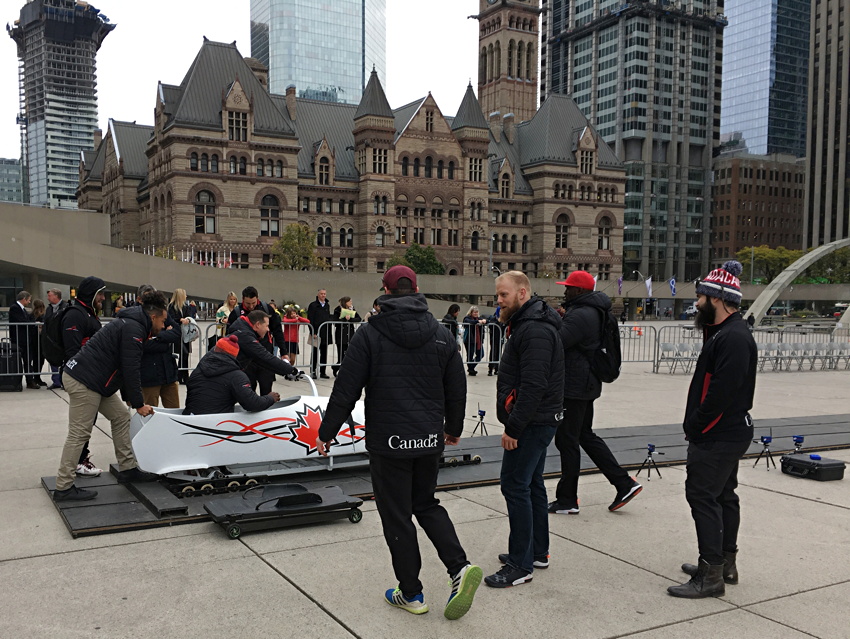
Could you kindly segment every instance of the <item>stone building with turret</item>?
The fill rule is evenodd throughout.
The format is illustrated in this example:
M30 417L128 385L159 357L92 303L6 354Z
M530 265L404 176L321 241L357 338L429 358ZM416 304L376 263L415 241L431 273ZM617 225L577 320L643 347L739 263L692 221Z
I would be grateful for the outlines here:
M288 224L305 224L315 233L317 254L331 267L369 273L382 272L389 258L415 244L432 246L449 275L485 275L493 268L522 270L532 276L559 276L581 267L607 281L622 273L623 199L625 180L623 166L569 97L553 96L535 111L536 78L516 79L517 54L488 57L477 92L488 102L484 109L470 83L456 115L445 114L432 94L394 109L387 100L378 75L373 71L358 106L297 98L294 86L283 95L269 94L266 68L255 60L242 57L235 45L205 41L180 85L158 84L153 127L114 122L95 151L81 155L79 196L81 204L111 215L113 246L169 252L185 259L239 268L261 268L271 262L272 247ZM523 39L522 71L536 68L537 1L521 3L521 17L481 12L481 52L497 41L510 50L515 30Z

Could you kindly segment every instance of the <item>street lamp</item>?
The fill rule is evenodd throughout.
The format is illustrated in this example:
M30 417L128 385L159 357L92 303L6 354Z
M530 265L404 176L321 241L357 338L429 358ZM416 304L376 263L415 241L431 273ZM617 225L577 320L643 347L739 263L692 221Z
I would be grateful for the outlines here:
M494 266L492 266L490 270L493 272L494 272L498 275L496 276L501 276L502 272L501 271L498 267Z
M341 268L344 272L348 272L348 268L343 264L340 262L339 262L335 265Z

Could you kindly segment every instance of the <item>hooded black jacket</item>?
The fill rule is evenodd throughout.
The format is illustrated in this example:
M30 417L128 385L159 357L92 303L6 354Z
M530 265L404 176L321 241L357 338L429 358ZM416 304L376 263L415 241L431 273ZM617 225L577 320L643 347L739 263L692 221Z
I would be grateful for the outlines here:
M249 376L256 378L257 374L262 368L280 375L287 375L293 371L292 365L271 353L271 344L270 333L261 339L255 331L246 316L242 316L228 327L228 333L236 335L239 342L239 354L237 360L240 366Z
M688 393L685 419L683 425L684 431L689 441L700 442L712 440L734 442L751 440L753 436L753 425L748 411L752 409L757 369L757 347L748 326L739 313L735 312L720 324L709 326L704 331L704 344L697 362Z
M565 313L560 323L559 334L563 344L565 373L563 395L564 399L594 400L601 395L602 383L591 370L589 355L599 348L601 339L603 312L607 313L611 308L610 298L602 292L587 292L563 304Z
M66 361L75 356L94 334L102 328L102 324L95 311L94 301L98 293L105 289L105 284L102 279L90 276L85 278L78 287L76 299L71 302L69 307L62 318L62 335Z
M174 383L178 381L178 367L174 355L180 353L182 338L181 325L173 320L171 316L167 316L164 329L145 343L141 364L140 380L143 388L160 386ZM120 310L117 316L121 319L131 306Z
M236 358L226 353L211 351L204 356L188 379L185 414L207 414L230 413L234 411L234 407L237 402L246 410L253 412L265 410L274 404L275 400L271 395L259 396L253 391L248 377L240 368Z
M123 309L121 315L107 324L88 341L82 350L66 362L64 372L90 389L106 397L110 396L120 389L123 397L134 408L139 408L144 405L140 377L140 365L145 341L149 339L152 326L151 319L141 306Z
M350 414L365 387L366 448L372 453L397 457L416 457L440 453L444 447L444 432L457 437L462 434L466 397L466 379L461 358L451 333L430 314L424 294L386 295L379 298L381 312L355 332L335 383L319 432L321 441L331 441Z
M505 333L507 338L502 351L497 382L497 416L500 422L505 425L505 433L513 438L518 439L526 427L535 424L558 424L563 418L562 392L564 383L564 353L558 334L561 317L540 298L532 297L510 317Z

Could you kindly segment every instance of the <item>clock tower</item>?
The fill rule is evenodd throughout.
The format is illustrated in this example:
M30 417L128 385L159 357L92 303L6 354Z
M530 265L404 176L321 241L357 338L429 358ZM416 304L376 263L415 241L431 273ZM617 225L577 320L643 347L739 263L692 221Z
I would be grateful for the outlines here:
M493 112L499 112L503 117L512 112L517 123L531 119L537 109L537 104L540 0L479 0L479 69L478 96L485 119Z

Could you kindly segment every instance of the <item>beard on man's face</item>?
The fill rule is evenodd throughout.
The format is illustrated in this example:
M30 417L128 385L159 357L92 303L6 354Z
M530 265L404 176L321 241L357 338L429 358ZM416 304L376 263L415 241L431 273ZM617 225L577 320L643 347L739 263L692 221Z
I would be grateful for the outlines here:
M697 328L702 329L708 326L715 324L716 316L716 310L709 298L706 298L704 304L697 304L697 312L694 318L694 323Z
M520 307L519 300L519 296L517 295L510 300L510 305L501 307L499 318L499 323L507 324L510 320L512 316Z

